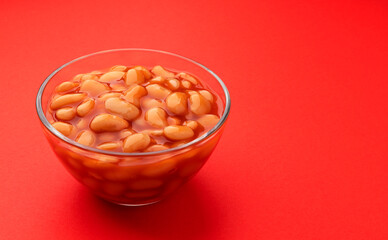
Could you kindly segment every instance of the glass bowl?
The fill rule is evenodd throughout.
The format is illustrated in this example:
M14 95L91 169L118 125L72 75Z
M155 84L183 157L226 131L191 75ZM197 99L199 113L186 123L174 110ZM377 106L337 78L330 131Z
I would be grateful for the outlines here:
M59 159L71 175L97 195L106 200L118 204L132 206L146 205L160 201L174 192L197 173L205 163L218 143L230 110L230 95L225 85L219 77L206 67L190 59L175 54L162 51L145 49L114 49L86 55L68 62L57 69L46 78L39 89L36 100L37 112L47 139ZM45 116L48 102L56 86L60 83L72 78L79 73L85 73L109 67L115 65L142 65L148 67L160 65L172 70L178 70L190 73L198 77L205 84L218 94L223 103L223 112L218 124L205 134L186 144L166 150L154 152L126 153L101 150L82 145L64 136L51 125Z

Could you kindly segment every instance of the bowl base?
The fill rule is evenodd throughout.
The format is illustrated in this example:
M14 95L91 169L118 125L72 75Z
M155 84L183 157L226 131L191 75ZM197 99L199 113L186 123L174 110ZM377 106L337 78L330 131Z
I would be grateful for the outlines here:
M134 204L122 203L110 201L111 203L122 206L135 207L145 206L157 203L158 202L162 200L158 200L156 201L145 203Z

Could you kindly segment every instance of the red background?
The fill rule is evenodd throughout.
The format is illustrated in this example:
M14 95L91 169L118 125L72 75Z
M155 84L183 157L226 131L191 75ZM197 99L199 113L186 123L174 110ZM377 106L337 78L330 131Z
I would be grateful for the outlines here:
M388 4L383 1L248 1L90 1L0 1L0 65L1 81L0 94L1 148L0 175L0 239L388 239L388 188L387 104ZM205 167L190 183L166 201L148 207L128 208L111 205L93 196L67 173L54 156L41 131L34 106L36 92L43 79L60 65L79 56L101 50L124 47L140 47L170 51L197 60L210 68L222 78L231 92L232 109L225 133L218 147Z

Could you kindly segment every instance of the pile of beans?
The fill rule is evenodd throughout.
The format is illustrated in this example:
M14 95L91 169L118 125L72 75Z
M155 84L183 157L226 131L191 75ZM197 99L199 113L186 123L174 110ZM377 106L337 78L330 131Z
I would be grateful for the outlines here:
M104 150L120 152L146 152L159 151L175 147L187 143L204 134L217 124L222 113L222 103L218 96L208 88L195 77L185 72L175 72L159 66L155 66L151 69L141 66L126 67L118 65L104 71L94 71L89 73L76 75L72 80L63 82L57 86L50 102L46 115L53 127L65 136L72 139L81 144Z

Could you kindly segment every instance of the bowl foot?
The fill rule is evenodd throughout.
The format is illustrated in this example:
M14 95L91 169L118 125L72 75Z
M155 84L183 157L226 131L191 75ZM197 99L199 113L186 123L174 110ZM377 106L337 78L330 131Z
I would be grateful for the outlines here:
M154 204L162 200L158 200L156 201L145 203L132 204L124 203L115 202L109 201L112 203L118 205L125 206L134 207L145 206Z

